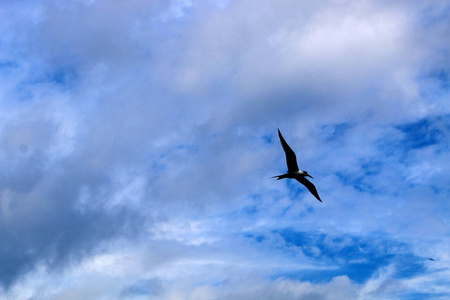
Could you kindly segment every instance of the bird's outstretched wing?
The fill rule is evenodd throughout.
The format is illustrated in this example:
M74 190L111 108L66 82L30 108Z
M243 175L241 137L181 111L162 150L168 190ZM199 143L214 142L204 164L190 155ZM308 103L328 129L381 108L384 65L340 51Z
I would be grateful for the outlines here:
M311 193L312 194L321 202L323 201L320 198L316 188L309 180L304 177L296 177L295 179L304 185Z
M294 152L286 142L283 137L279 129L278 130L278 134L283 148L285 152L287 165L288 169L288 172L294 172L299 171L299 168L298 168L296 156Z

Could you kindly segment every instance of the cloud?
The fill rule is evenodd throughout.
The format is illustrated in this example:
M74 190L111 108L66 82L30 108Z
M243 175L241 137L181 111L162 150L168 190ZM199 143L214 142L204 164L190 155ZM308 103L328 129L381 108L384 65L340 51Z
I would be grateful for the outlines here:
M6 2L0 11L2 41L0 54L0 266L1 297L7 299L149 299L265 299L326 299L341 298L364 299L403 299L417 295L436 299L448 297L448 185L448 134L449 130L448 81L448 6L437 1L420 4L407 2L293 1L223 1L218 2L172 1L149 2L136 0L125 3L96 1ZM300 167L311 173L324 203L319 203L301 186L294 182L276 182L269 178L284 170L284 154L275 135L278 127L298 155ZM436 265L426 260L427 256L436 258Z

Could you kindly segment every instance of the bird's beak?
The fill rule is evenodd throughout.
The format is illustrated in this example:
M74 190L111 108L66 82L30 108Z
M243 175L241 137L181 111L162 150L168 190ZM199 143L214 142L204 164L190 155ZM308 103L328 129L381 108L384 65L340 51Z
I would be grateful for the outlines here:
M305 175L307 176L313 179L314 179L311 175L307 174L309 175Z

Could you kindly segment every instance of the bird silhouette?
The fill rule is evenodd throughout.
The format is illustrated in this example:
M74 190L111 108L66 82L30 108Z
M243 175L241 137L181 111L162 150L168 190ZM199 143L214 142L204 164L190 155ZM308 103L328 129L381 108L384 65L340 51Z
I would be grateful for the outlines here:
M428 258L430 259L429 260L434 261L436 260L432 258Z
M294 152L287 143L283 137L279 129L278 130L278 134L283 148L285 152L286 157L286 161L288 169L287 173L280 175L274 176L271 178L277 178L277 180L288 178L294 178L306 187L311 193L313 195L321 202L322 202L317 191L316 187L308 179L304 178L307 177L314 178L309 175L307 171L299 170L295 153Z

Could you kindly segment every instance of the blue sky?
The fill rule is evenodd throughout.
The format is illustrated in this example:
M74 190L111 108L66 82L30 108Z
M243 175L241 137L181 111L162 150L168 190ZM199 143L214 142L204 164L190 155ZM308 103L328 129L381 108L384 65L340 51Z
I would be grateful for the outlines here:
M0 7L0 277L0 299L134 299L446 299L450 298L450 177L450 87L449 4L444 1L273 1L196 1L192 0L152 1L51 0L47 1L3 1ZM277 137L277 127L297 154L300 169L309 171L324 203L320 203L298 182L270 178L286 170L284 153Z

